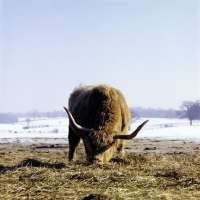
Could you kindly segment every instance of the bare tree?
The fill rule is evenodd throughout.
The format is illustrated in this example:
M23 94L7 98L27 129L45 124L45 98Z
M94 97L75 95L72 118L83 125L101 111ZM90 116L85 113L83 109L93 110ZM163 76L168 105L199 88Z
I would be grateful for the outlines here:
M132 108L130 108L131 118L131 123L137 121L140 117L138 113Z
M130 108L131 120L131 121L128 128L130 131L130 127L133 122L137 121L140 117L138 113L132 108Z
M196 119L200 119L200 100L198 100L194 102L190 101L183 101L182 106L181 104L180 109L181 110L177 111L177 115L181 118L188 118L190 121L190 125L192 125L192 121Z
M27 126L28 128L31 121L31 119L29 118L27 118L25 119L27 123Z

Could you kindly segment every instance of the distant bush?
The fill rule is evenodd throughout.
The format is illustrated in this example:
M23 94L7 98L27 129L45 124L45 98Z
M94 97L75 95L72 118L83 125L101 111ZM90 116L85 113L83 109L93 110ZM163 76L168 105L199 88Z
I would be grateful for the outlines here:
M11 113L0 113L0 123L5 123L6 124L13 123L17 123L18 121L18 120L17 116Z
M173 127L173 125L167 124L165 124L164 127Z
M24 126L23 129L33 129L40 128L49 127L49 125L38 125L40 126L34 125L36 126Z
M51 132L56 133L60 132L58 131L60 130L56 128Z
M24 126L23 129L29 129L29 127L28 126Z

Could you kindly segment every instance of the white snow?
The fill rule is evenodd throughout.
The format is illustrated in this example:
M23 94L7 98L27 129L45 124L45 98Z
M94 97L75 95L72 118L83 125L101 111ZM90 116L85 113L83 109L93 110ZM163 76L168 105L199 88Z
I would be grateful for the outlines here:
M0 124L0 143L16 142L27 143L36 143L41 142L45 143L52 142L50 143L58 142L58 138L59 139L59 143L66 143L67 139L68 131L68 119L66 118L55 118L51 119L47 118L36 119L32 118L30 123L28 124L25 119L26 118L20 118L18 123L8 124ZM28 125L28 129L26 128Z
M200 142L200 121L198 120L193 121L193 125L191 126L189 125L189 121L186 119L176 119L154 118L150 118L149 121L138 134L137 139L147 138L148 139L154 139L175 140L186 140ZM142 119L131 125L131 130L133 130L145 119Z
M47 118L31 119L29 126L24 118L20 118L18 123L10 124L0 124L0 143L16 142L20 142L33 143L38 141L43 142L47 139L52 142L67 142L68 128L68 118L55 118L51 119ZM138 134L137 139L152 139L173 140L171 139L178 140L186 140L200 142L200 120L193 121L193 126L189 126L189 121L186 119L176 119L154 118L150 118L149 121ZM131 130L130 132L137 128L138 125L142 123L145 119L141 119L134 123L130 126ZM30 128L26 129L27 125Z

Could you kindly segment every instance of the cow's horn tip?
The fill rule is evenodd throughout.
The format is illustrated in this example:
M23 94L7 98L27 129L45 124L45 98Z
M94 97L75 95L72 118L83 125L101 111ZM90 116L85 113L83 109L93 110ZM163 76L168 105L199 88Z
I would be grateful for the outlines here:
M62 107L66 110L69 110L64 106Z

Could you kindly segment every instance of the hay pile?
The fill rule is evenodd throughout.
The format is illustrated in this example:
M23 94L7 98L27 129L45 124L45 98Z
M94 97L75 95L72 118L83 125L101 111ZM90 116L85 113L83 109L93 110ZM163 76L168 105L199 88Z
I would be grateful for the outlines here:
M27 149L19 145L11 149L5 148L0 148L0 199L73 199L91 199L101 200L118 199L118 200L139 199L200 199L200 152L184 154L153 154L131 153L126 153L124 157L115 157L108 163L102 166L96 165L89 165L85 160L85 154L83 148L79 152L79 157L77 163L68 163L67 158L67 149L53 150L34 150L35 147Z

